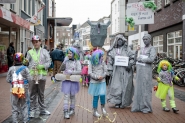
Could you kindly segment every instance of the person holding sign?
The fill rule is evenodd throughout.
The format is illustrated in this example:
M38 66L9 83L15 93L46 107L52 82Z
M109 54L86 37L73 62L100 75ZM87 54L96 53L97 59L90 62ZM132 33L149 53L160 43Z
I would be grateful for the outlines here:
M137 66L136 75L136 82L134 96L133 103L131 111L134 112L139 112L148 113L152 112L152 108L151 104L152 98L152 63L154 60L156 56L156 52L154 47L152 46L151 45L151 35L149 34L145 34L143 38L143 41L145 45L146 46L140 49L140 54L138 58L137 59L136 68ZM137 51L136 52L137 54Z
M109 102L115 105L115 108L124 108L128 106L132 103L132 99L134 92L133 79L133 75L132 66L134 63L134 54L131 50L129 46L128 48L126 41L128 41L122 36L124 35L117 35L115 38L114 42L107 54L108 54L108 64L107 62L108 71L111 77L110 80L108 87L107 100Z

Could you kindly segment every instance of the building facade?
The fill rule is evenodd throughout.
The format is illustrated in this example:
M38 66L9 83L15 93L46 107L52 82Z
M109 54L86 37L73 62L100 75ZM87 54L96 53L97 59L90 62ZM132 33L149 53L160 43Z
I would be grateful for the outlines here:
M148 32L152 35L153 39L153 46L157 49L155 50L159 53L165 52L167 55L167 56L171 57L175 59L182 59L183 53L183 43L184 37L182 36L183 32L183 19L182 21L183 13L183 1L181 0L164 0L166 1L160 0L155 0L155 2L157 5L157 9L155 13L154 20L155 23L154 24L148 25Z

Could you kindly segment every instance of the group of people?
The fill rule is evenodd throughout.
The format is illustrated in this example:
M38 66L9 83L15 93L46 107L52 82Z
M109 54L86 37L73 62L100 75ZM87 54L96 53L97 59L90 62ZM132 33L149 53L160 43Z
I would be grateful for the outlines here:
M51 63L50 56L47 50L44 49L40 47L41 43L40 37L38 35L34 35L32 38L32 43L34 47L34 48L28 51L25 59L24 56L22 53L15 53L13 57L14 62L13 66L9 68L9 71L8 71L6 80L11 84L11 88L13 89L9 90L13 93L11 95L11 99L12 113L13 123L17 123L19 122L18 115L21 113L23 116L23 122L25 123L29 121L29 118L34 118L37 107L37 103L39 106L41 116L42 115L50 115L50 112L46 110L46 107L44 103L44 93L46 81L47 71ZM26 64L29 63L28 67L22 64Z
M117 35L111 47L107 53L107 63L103 59L104 53L101 49L97 49L91 53L93 54L87 56L88 64L88 71L86 76L89 76L90 80L88 92L93 98L92 104L93 110L93 116L98 117L102 116L98 112L98 101L100 97L101 108L103 116L107 116L107 112L105 108L106 101L110 103L115 105L115 108L124 108L130 106L132 103L131 110L133 112L152 113L152 107L151 103L152 99L152 63L156 57L156 53L155 49L151 44L151 35L145 33L143 40L145 47L140 48L139 46L135 52L127 45L127 41L123 35ZM38 36L33 36L32 41L34 48L27 53L26 62L29 62L29 66L27 67L22 66L23 59L21 53L15 53L14 58L14 65L9 69L7 77L7 81L11 83L14 88L15 81L13 75L21 73L24 80L25 94L27 98L21 98L14 94L11 95L12 111L13 121L17 122L18 113L20 109L24 112L24 122L28 122L28 115L33 118L35 113L36 105L36 99L38 94L38 103L40 107L40 114L50 114L50 112L46 110L44 103L44 89L46 80L47 70L51 63L50 57L48 52L44 49L40 48L40 40ZM56 68L53 75L54 77L58 71L63 71L62 76L66 76L62 82L61 86L61 90L64 94L63 102L64 118L68 119L75 114L75 96L80 90L79 78L82 74L82 64L80 61L80 57L78 49L74 47L68 47L66 51L65 58L63 52L58 48L51 53L52 59ZM172 82L173 76L178 82L179 78L176 76L174 76L172 68L169 62L164 60L160 62L158 67L159 77L155 77L158 83L158 88L155 96L161 99L163 110L167 112L170 111L166 106L166 101L165 99L167 95L170 97L170 104L172 109L174 113L179 112L175 105L173 84ZM126 59L128 65L121 65L117 63L117 58ZM136 80L134 85L133 78L133 71L132 66L137 65ZM110 74L110 78L108 88L106 88L106 82L105 77ZM38 77L36 80L34 74L35 67L38 71ZM28 107L27 103L30 99L30 108L28 111L29 105ZM29 95L28 88L28 83L31 91ZM34 84L38 81L39 84Z

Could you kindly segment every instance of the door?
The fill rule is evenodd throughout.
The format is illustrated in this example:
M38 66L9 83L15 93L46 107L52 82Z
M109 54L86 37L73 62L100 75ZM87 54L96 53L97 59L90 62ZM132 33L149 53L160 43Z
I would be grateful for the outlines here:
M182 59L182 45L175 45L175 50L174 50L175 52L174 55L175 53L174 58L177 59Z

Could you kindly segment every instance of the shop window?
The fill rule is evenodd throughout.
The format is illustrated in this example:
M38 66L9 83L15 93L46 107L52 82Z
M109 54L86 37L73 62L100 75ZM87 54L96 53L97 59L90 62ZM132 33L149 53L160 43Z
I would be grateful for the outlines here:
M182 59L182 30L180 30L178 31L172 32L167 34L167 52L168 56L173 58L176 59Z
M161 35L153 37L153 45L155 48L157 53L162 53L163 51L163 35Z

